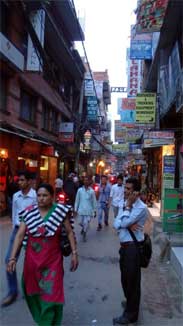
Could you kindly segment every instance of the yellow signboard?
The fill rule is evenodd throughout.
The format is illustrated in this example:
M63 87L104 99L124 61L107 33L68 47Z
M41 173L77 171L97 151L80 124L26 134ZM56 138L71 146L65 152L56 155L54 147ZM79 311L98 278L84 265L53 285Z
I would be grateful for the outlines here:
M138 93L136 97L136 123L143 124L153 124L155 123L156 99L156 94L154 93Z
M124 153L129 152L129 143L124 143L126 144L113 144L112 146L112 150L116 153Z

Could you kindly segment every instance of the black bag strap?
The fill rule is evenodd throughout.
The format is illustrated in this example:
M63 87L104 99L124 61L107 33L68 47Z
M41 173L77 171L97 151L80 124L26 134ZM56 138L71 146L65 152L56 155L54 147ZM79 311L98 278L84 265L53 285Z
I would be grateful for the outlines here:
M138 246L138 242L133 231L131 229L127 228L136 245Z

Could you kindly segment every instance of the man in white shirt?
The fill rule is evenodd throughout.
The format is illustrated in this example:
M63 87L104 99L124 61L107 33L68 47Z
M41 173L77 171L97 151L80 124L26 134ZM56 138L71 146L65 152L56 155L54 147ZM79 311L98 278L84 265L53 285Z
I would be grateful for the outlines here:
M117 183L113 185L112 185L110 193L109 202L109 206L112 206L113 210L114 218L117 216L118 212L120 206L122 206L124 198L124 192L123 179L123 175L121 174L120 173L117 177Z
M78 189L76 196L74 207L74 212L76 216L78 213L78 216L80 220L80 225L82 228L81 233L83 236L83 241L86 242L86 236L89 226L90 220L91 222L92 217L95 217L96 213L96 205L97 207L96 196L94 191L90 186L91 181L86 175L83 180L84 184L84 185Z
M15 237L17 233L19 226L20 223L19 218L19 213L23 210L29 206L34 205L37 203L37 199L36 192L31 186L32 186L32 176L30 172L28 171L22 171L18 173L19 178L18 182L20 191L16 192L13 196L12 209L12 220L13 228L9 243L5 261L6 265L8 263L11 253ZM12 272L13 273L6 272L8 287L8 293L7 297L3 300L1 306L4 307L8 306L16 300L18 293L18 287L17 280L16 271ZM16 258L18 259L19 254Z

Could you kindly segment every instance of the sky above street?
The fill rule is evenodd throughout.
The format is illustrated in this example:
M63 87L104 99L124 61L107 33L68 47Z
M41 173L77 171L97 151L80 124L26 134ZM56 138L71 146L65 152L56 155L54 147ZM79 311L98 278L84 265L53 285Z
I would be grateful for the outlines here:
M85 39L84 43L89 63L92 71L103 71L107 69L111 86L127 86L126 63L126 50L130 43L130 25L135 23L135 16L134 11L137 5L137 0L74 0L76 11L79 16L85 16L85 26L84 31L85 35ZM114 126L114 119L120 119L117 115L117 98L126 96L124 95L126 94L114 93L111 96L112 103L109 106L109 118L111 116L113 128ZM114 136L112 131L112 140ZM82 52L80 52L81 56Z
M85 13L85 42L84 42L88 58L92 71L102 71L108 68L111 85L126 86L126 48L128 47L130 39L130 25L135 22L135 17L134 10L136 7L137 0L76 0L74 1L77 13Z

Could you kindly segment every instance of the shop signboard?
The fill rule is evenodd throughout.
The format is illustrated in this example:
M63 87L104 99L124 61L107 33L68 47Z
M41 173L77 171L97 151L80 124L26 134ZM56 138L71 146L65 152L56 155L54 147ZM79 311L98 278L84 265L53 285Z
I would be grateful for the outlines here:
M141 60L152 59L152 34L150 33L146 33L142 34L137 34L133 37L131 38L130 51L130 59Z
M112 149L114 153L128 153L129 151L129 143L124 143L126 144L114 144L112 145Z
M172 189L166 188L165 191L163 206L163 230L164 232L173 233L182 233L183 231L183 189Z
M174 188L174 184L175 170L175 156L173 155L167 155L163 157L163 189L168 188Z
M119 111L121 120L123 126L130 127L134 127L135 121L135 110L136 102L134 98L122 98L121 110Z
M160 31L160 30L162 26L167 6L169 0L142 0L139 5L137 9L137 17L136 32L139 33L145 33L149 32Z
M0 53L7 59L16 67L20 70L23 71L24 69L24 57L22 53L4 36L3 33L0 32Z
M129 152L136 154L142 154L142 144L134 144L130 143L129 146Z
M136 140L141 138L142 134L143 134L143 130L142 129L138 129L130 128L131 129L127 129L126 136L127 141L130 143L135 143Z
M166 155L163 157L162 174L162 193L161 197L162 197L161 215L165 214L164 213L164 208L165 190L167 188L172 189L174 188L175 172L175 156L173 155Z
M169 80L168 81L168 107L170 106L175 99L176 95L176 81L181 71L180 59L179 55L179 51L178 42L176 42L174 47L169 57L168 66L168 76Z
M43 47L44 47L44 43L45 19L45 11L41 9L42 10L32 11L34 12L30 13L30 17L31 23L42 46ZM42 71L42 60L38 57L37 52L34 46L31 38L29 34L28 36L28 40L27 55L27 64L26 69L32 71Z
M94 83L92 79L85 79L84 94L86 97L89 96L95 96L94 85Z
M65 143L73 143L74 141L74 123L72 122L63 122L65 123L60 123L59 134L59 141Z
M88 96L87 99L87 117L88 121L97 121L98 117L97 116L98 108L98 104L97 97L95 96Z
M115 120L114 130L115 132L115 142L124 143L126 142L126 134L127 130L125 126L124 128L120 120Z
M103 95L103 81L101 81L95 80L94 83L95 83L95 87L97 95L98 98L101 99L102 99Z
M127 78L128 82L127 89L127 97L130 98L135 98L137 93L139 93L141 89L142 79L142 61L140 60L133 60L135 59L130 60L130 49L127 49L127 61L128 59Z
M172 131L146 131L144 134L144 148L159 147L159 146L168 145L174 144L174 132Z
M156 102L156 94L154 93L138 93L136 99L136 123L139 124L150 124L154 125L155 124L155 120Z
M176 112L179 112L183 106L183 69L179 74L179 75L176 82Z

